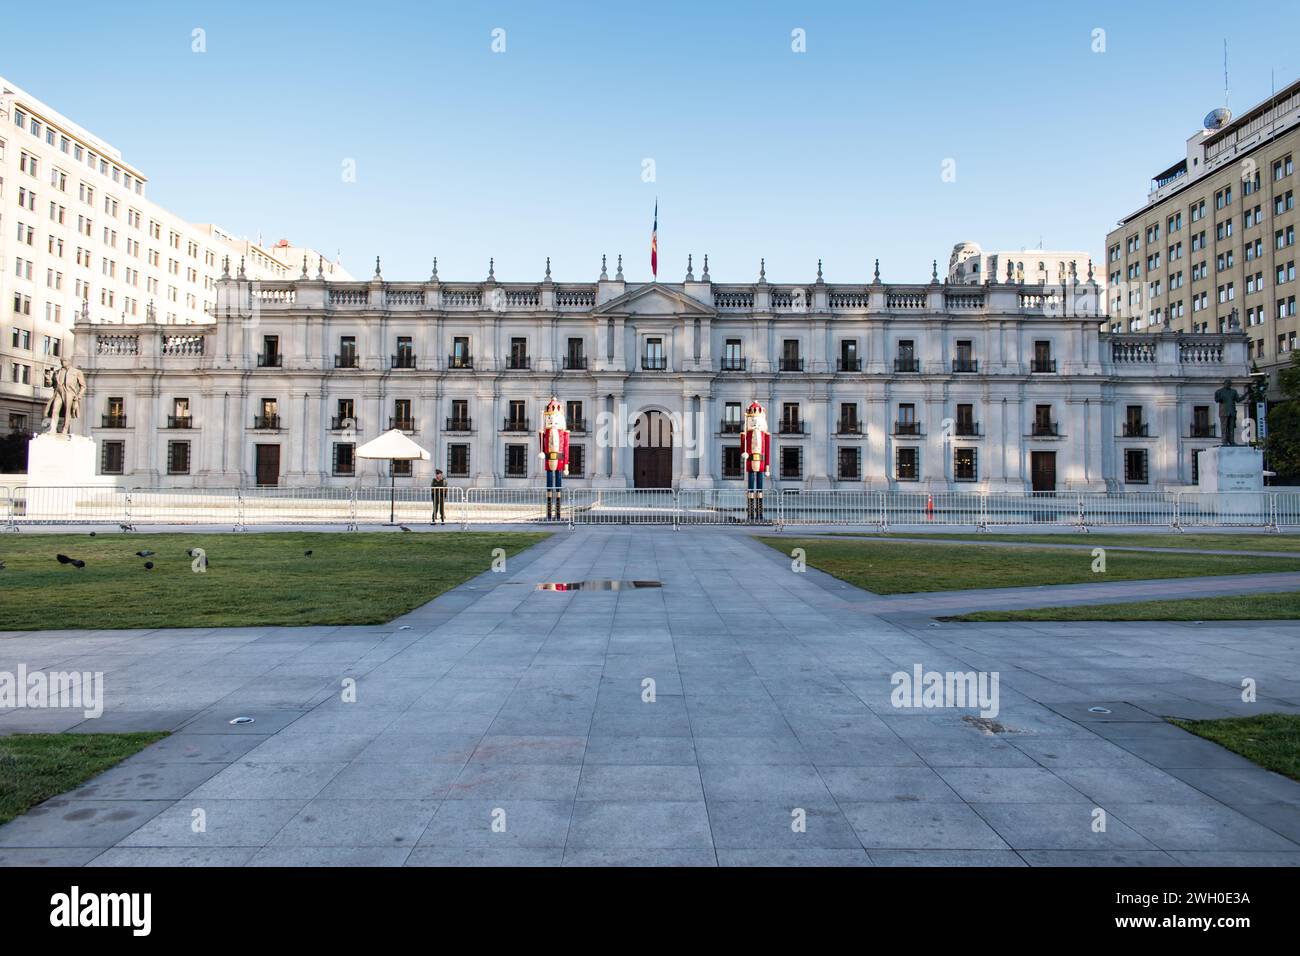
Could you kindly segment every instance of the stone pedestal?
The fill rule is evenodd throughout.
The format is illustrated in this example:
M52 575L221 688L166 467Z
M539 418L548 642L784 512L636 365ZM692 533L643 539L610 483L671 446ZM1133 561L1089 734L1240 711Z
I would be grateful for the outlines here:
M96 475L97 461L96 441L84 436L43 433L29 441L27 480L28 487L67 487L99 485L106 483Z
M1200 491L1211 493L1257 492L1263 489L1263 456L1260 450L1247 446L1228 446L1224 445L1203 450L1199 455L1198 484Z
M1201 510L1231 523L1266 525L1270 522L1268 496L1263 493L1263 456L1260 450L1246 446L1219 446L1203 450L1199 455L1198 486L1202 494L1198 503Z

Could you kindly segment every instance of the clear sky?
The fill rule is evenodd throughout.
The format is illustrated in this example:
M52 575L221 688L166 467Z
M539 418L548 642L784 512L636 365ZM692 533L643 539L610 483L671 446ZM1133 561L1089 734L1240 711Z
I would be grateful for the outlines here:
M1143 203L1151 176L1177 160L1205 113L1223 102L1222 42L1230 43L1230 105L1239 111L1269 94L1271 69L1280 88L1300 75L1300 3L1290 0L1262 4L1190 2L1057 3L679 2L567 2L167 3L64 3L0 34L0 73L118 148L150 178L151 198L194 222L215 221L236 234L315 245L364 278L380 254L389 279L423 279L436 254L442 279L479 280L495 256L498 279L540 279L549 254L556 280L592 280L602 253L624 254L628 279L648 279L652 206L659 197L660 279L680 281L689 253L707 254L715 281L752 281L764 256L771 281L809 281L822 257L827 281L868 282L877 256L885 281L928 281L932 258L944 269L953 242L973 239L988 249L1035 247L1088 250L1100 263L1107 228ZM205 30L206 53L192 52L194 29ZM806 53L792 50L795 29L805 30ZM1094 52L1095 29L1105 30L1105 52ZM504 30L504 52L492 50L496 29Z

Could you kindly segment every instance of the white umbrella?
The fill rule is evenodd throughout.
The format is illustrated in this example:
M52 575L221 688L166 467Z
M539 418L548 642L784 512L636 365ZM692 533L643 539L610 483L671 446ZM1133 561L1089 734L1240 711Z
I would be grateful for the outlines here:
M369 459L406 460L430 460L431 456L429 452L414 442L398 429L392 429L359 447L356 452L358 457ZM390 524L394 523L395 515L395 477L390 464Z

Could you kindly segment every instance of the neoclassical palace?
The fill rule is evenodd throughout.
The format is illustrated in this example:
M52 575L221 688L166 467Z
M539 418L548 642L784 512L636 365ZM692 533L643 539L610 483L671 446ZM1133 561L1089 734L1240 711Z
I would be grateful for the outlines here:
M1105 300L1093 278L1054 286L995 279L986 285L888 284L879 280L845 285L816 280L799 286L766 281L722 285L709 278L707 259L698 280L689 269L683 282L630 282L603 269L595 282L537 281L442 282L435 273L425 282L389 282L377 270L369 282L332 282L304 267L296 281L261 281L227 270L218 283L216 319L210 326L76 324L76 356L89 381L81 428L98 442L100 471L127 485L226 487L236 485L339 486L388 480L390 463L358 458L357 447L393 427L430 451L432 460L395 463L398 484L426 485L436 466L456 485L530 487L542 481L536 434L542 410L553 394L565 404L571 436L570 487L743 487L738 439L744 407L755 398L766 406L772 434L772 488L1003 491L1155 491L1196 484L1198 451L1219 442L1213 393L1229 377L1240 388L1248 381L1243 333L1122 335L1099 332Z

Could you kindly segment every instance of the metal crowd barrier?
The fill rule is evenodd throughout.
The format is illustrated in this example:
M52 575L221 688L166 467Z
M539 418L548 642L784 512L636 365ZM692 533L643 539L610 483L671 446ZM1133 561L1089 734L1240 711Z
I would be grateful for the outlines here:
M1167 527L1172 529L1253 527L1271 530L1300 527L1300 491L1272 491L1211 494L1196 492L1069 493L888 492L855 489L767 491L761 521L752 520L744 489L567 489L563 490L560 512L549 520L567 525L729 525L870 526L878 529L942 527ZM433 501L428 487L315 487L197 488L41 487L0 487L0 526L9 531L32 525L117 524L127 529L139 525L229 525L236 529L282 524L356 527L379 524L426 525L433 519ZM448 524L547 524L545 488L451 487L445 491Z

